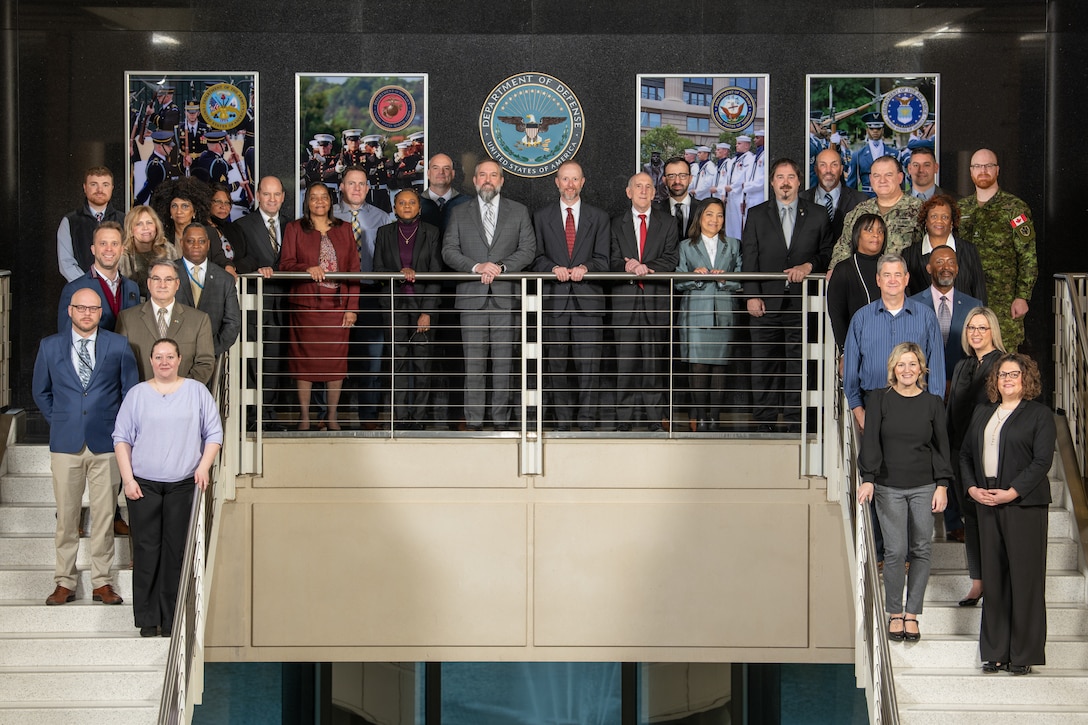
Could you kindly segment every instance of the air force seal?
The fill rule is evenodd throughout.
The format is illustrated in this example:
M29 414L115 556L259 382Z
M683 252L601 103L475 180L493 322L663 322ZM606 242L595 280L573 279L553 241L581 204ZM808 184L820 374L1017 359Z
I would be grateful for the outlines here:
M411 94L404 88L390 85L381 88L374 92L370 101L370 116L375 125L387 132L399 131L411 125L415 116L415 103Z
M200 104L201 115L208 125L217 130L228 131L234 129L246 118L247 104L245 95L234 85L227 83L218 83L207 88L201 97Z
M929 111L929 102L917 88L905 86L896 88L885 95L881 103L881 115L887 126L897 132L908 133L915 131L927 122Z
M722 89L714 96L712 113L715 123L725 131L740 131L751 125L755 117L756 109L756 104L754 96L749 90L735 86L731 86Z
M524 177L541 177L551 174L577 153L584 134L584 123L581 104L573 92L556 78L542 73L530 72L512 76L498 84L488 96L481 110L480 119L481 140L488 155L510 173Z

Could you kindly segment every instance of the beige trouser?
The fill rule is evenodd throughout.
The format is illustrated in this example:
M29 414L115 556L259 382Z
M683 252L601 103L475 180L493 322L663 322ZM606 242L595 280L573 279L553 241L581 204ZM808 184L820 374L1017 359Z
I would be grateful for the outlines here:
M55 583L74 591L77 583L76 560L79 542L79 524L83 491L86 482L91 514L90 539L92 570L92 587L97 588L112 583L110 573L114 552L113 522L117 499L116 488L119 474L114 453L93 454L86 446L77 454L51 453L51 467L57 511L57 520L55 540L56 554Z

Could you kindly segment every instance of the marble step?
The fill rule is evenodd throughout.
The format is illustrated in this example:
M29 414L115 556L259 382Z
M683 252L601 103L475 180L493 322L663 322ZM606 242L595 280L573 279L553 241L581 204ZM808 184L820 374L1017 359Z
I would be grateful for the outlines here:
M55 545L53 535L43 536L31 534L14 534L4 537L0 549L0 566L10 566L51 567L55 565ZM129 537L115 537L113 568L121 569L130 567L132 558ZM76 563L78 568L88 568L90 564L90 540L84 537L79 540Z
M1045 598L1047 603L1084 604L1086 600L1086 582L1084 576L1077 570L1057 570L1048 568L1046 578ZM925 596L925 602L944 602L955 603L962 599L967 590L969 583L963 571L931 570Z
M984 674L980 670L946 669L906 670L895 672L896 695L899 705L939 701L980 705L1077 705L1088 709L1088 674L1080 670L1064 670L1051 667L1038 667L1028 676L1012 676L1006 673Z
M164 679L164 668L156 666L136 666L98 667L87 669L76 667L58 666L27 669L2 666L0 670L0 702L54 702L67 705L71 700L98 701L139 700L146 702L160 697Z
M47 445L15 445L7 448L5 458L8 474L30 474L51 475L50 454Z
M0 536L6 536L10 534L35 534L53 537L56 527L56 508L54 503L26 503L15 505L0 505ZM84 508L82 515L83 528L89 534L93 525L88 509ZM107 523L112 527L113 519L112 515Z
M54 504L55 500L51 475L44 475L8 474L0 478L0 504L12 505L23 504ZM118 488L118 503L125 509L126 500ZM89 505L88 493L85 487L82 502L84 507Z
M0 725L71 725L75 723L108 723L112 725L148 725L157 722L159 707L159 696L141 701L90 701L40 702L0 703Z
M135 627L121 631L111 632L64 633L25 633L0 635L0 648L3 652L4 666L29 668L42 667L59 662L72 667L152 666L165 667L170 639L166 637L141 637Z
M1043 706L1015 704L1005 705L998 709L991 706L983 707L972 705L948 704L927 704L905 705L899 704L899 721L901 725L1088 725L1088 708L1072 705L1057 705ZM998 674L990 677L1003 677L1006 675Z
M890 642L892 662L897 678L902 668L940 668L945 669L982 670L977 635L948 635L934 634L928 631L923 620L921 625L922 639L914 643ZM1049 668L1064 670L1088 669L1088 638L1073 636L1048 635L1045 651Z
M105 605L87 598L56 606L45 606L44 599L52 591L51 587L41 598L18 600L0 600L0 633L57 632L81 633L90 632L113 632L136 631L131 600L122 605Z
M0 600L19 600L39 598L43 601L55 588L54 567L0 567ZM115 591L127 601L131 599L132 591L132 569L127 569L111 570L112 581ZM78 569L77 573L76 592L77 599L85 599L90 600L92 593L91 573L89 569Z
M1047 549L1047 565L1049 569L1068 570L1076 570L1079 566L1079 546L1073 539L1066 537L1056 537L1052 535L1048 540ZM932 548L931 559L931 565L933 569L961 569L966 574L967 565L966 558L966 549L964 544L955 542L935 541Z
M920 617L921 626L926 632L945 635L967 635L977 637L980 630L982 607L981 603L975 607L960 607L954 602L933 603L927 602ZM1088 607L1083 604L1049 604L1047 610L1047 632L1053 636L1079 636L1088 638ZM966 592L966 578L964 589Z

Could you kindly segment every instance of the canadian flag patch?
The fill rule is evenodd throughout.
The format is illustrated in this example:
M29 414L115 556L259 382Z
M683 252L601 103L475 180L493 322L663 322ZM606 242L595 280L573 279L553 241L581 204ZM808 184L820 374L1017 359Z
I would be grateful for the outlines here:
M1028 222L1026 215L1022 214L1017 217L1011 220L1010 223L1012 228L1015 229Z

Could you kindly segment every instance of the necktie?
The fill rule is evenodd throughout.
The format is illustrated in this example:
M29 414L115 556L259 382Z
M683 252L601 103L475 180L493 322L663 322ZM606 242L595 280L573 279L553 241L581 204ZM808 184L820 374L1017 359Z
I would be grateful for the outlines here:
M166 316L166 308L159 308L157 314L157 322L160 338L166 338L168 335L168 329L169 325Z
M201 268L197 265L193 265L191 268L192 283L191 287L194 299L194 305L199 306L203 284L201 278Z
M103 219L104 214L100 212L95 213L96 222L101 223Z
M787 248L790 248L794 226L792 212L793 211L792 206L787 206L782 208L781 212L782 216L782 228L786 243Z
M274 252L278 254L279 250L279 245L276 227L275 218L270 218L268 224L268 231L270 243Z
M825 207L827 211L828 217L830 222L834 222L834 207L832 195L829 193L825 195Z
M440 211L444 210L444 206L446 205L446 200L444 197L440 197L435 201Z
M484 215L483 219L486 242L489 247L492 243L495 230L495 212L493 203L487 202L484 206Z
M943 295L940 298L940 302L938 310L938 320L943 340L946 345L950 333L951 319L951 314L947 296Z
M685 239L687 236L685 229L684 216L684 205L681 203L676 203L674 210L678 231L678 239Z
M568 255L572 262L573 258L576 231L572 208L568 207L565 225L565 232Z
M644 254L647 235L647 229L646 214L639 214L640 225L639 228L639 260L642 261ZM644 283L640 280L638 284L640 289L644 289Z
M87 389L93 368L91 362L88 350L88 339L81 339L79 342L79 347L77 351L78 363L78 376L84 389Z

